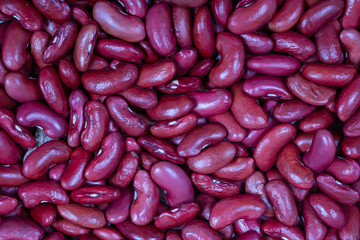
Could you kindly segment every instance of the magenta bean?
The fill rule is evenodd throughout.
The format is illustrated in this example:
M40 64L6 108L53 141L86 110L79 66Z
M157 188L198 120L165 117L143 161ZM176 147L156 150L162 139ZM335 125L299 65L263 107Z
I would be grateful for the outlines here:
M155 184L151 178L149 173L144 170L139 170L134 177L133 183L135 194L134 201L131 207L130 214L131 220L134 224L141 225L145 225L152 221L156 214L156 210L159 204L160 196L160 192L159 187Z
M129 137L125 138L125 152L129 152L133 151L138 154L139 153L140 153L142 149L141 150L141 146L138 143L136 139L132 137Z
M64 84L69 88L74 90L75 89L79 88L80 84L80 75L79 73L71 61L70 61L65 58L64 58L59 61L58 69L58 73L61 80L63 84Z
M158 103L158 98L154 90L147 88L141 88L134 85L127 89L118 93L120 95L126 99L129 103L130 104L143 109L150 109L155 107Z
M63 234L59 232L53 232L47 235L46 236L44 239L45 240L64 240L65 238Z
M29 1L25 0L17 0L13 1L7 0L5 0L0 3L0 10L7 15L13 16L13 17L19 21L23 28L32 32L40 30L43 24L43 19L41 15L36 9ZM21 40L20 36L16 36L19 37L15 39Z
M170 8L167 4L159 3L152 6L147 12L145 22L147 35L149 39L151 45L157 53L163 56L166 56L170 54L175 50L176 46L176 41L175 37L172 32Z
M209 90L200 92L191 92L187 94L195 103L195 107L193 110L198 116L203 117L209 117L218 114L226 112L230 108L232 101L232 97L229 91L225 89L221 88L217 88Z
M254 231L251 230L247 232L238 236L236 240L260 240L260 237L258 233Z
M12 71L17 71L21 69L25 65L26 61L26 53L27 55L26 47L30 39L31 33L26 30L22 28L17 20L13 20L7 27L3 38L2 47L2 59L4 66L8 69ZM15 42L14 39L19 39Z
M187 240L193 240L200 239L204 240L207 239L220 240L221 238L219 234L213 229L208 226L204 221L198 220L192 220L185 225L182 230L182 239Z
M52 67L45 67L41 69L39 76L39 83L41 91L46 101L51 108L56 112L60 114L65 114L68 110L68 101L56 70Z
M274 40L275 45L274 50L274 52L282 52L290 54L300 61L305 61L315 54L316 50L316 47L314 43L308 38L296 32L290 31L286 31L288 32L279 33L275 33L271 35Z
M95 51L100 55L107 58L114 58L127 62L140 62L145 58L145 54L142 52L140 48L133 44L121 40L115 39L102 39L98 41L97 40Z
M79 147L72 151L71 155L70 156L70 160L71 160L66 169L61 180L61 186L66 190L72 190L76 189L82 185L84 183L85 179L84 175L85 169L85 168L90 160L92 155L88 152L83 149L84 148Z
M271 117L270 116L268 125L264 128L255 130L249 130L245 138L241 143L246 147L250 148L255 147L262 137L275 126L278 122L273 118Z
M352 64L358 69L359 69L360 61L360 54L358 53L360 46L358 42L360 38L360 33L357 29L349 28L351 29L346 29L340 32L340 40L342 44L343 48L344 47L348 54L348 62Z
M333 20L328 23L323 27L314 35L316 43L317 49L317 56L322 63L331 64L336 64L342 62L344 57L343 51L341 45L339 38L339 34L341 30L341 26L338 20Z
M158 90L163 93L170 94L178 94L195 91L200 88L201 83L201 79L197 77L192 77L189 76L185 77L177 77L170 81L166 83L157 86L157 90Z
M214 60L212 59L203 59L196 63L195 65L189 73L190 76L201 77L203 77L207 75L210 71L214 63Z
M243 92L243 87L241 83L236 83L238 84L233 85L231 89L232 90L233 100L231 110L235 118L240 125L245 128L250 129L260 129L266 127L269 121L268 116L257 101Z
M3 219L0 225L0 238L6 240L16 239L21 240L39 240L43 239L44 234L44 230L33 221L29 219L19 218L11 218L7 219Z
M148 224L141 226L142 225L137 225L133 223L129 220L126 220L126 221L119 223L116 224L116 226L123 235L128 239L145 239L160 240L164 239L164 232L156 228L152 225Z
M48 33L41 31L37 31L31 35L30 42L30 48L32 57L36 64L40 69L48 65L43 60L43 54L50 40L50 36Z
M327 173L329 173L341 182L344 183L352 183L359 179L360 175L360 167L358 163L358 162L353 159L348 158L340 159L336 157L332 163L326 170Z
M265 186L266 195L274 207L275 211L275 216L278 221L288 226L294 226L297 221L298 213L296 204L294 199L293 194L290 189L284 181L278 180L273 180L268 182Z
M124 151L124 141L120 133L114 132L107 135L102 141L100 149L100 153L92 160L88 164L84 173L85 178L90 181L97 181L102 180L108 177L113 173L120 162L122 156Z
M258 73L273 76L285 76L290 75L298 71L300 67L300 63L294 58L289 56L274 54L270 54L268 55L256 56L248 59L246 65L248 69L258 72Z
M3 88L0 88L0 107L3 108L8 109L12 109L16 107L17 105L16 101L15 101L8 96Z
M166 233L165 240L182 240L181 236L180 235L177 231L173 230L168 231Z
M103 227L106 223L105 214L101 211L98 209L93 207L89 207L73 203L69 203L71 204L61 205L57 205L57 209L60 216L72 223L85 228L98 228Z
M230 33L221 32L217 35L216 40L216 48L220 54L221 58L220 62L211 70L209 76L209 80L214 86L219 87L228 87L232 85L239 80L243 71L244 67L245 59L245 52L243 44L240 38Z
M56 207L54 205L47 203L42 203L31 209L30 214L32 218L42 226L44 227L48 227L52 225L55 222L57 213L56 211Z
M23 176L22 171L22 166L18 164L12 164L14 165L7 166L1 165L0 168L0 186L3 187L16 187L21 185L29 181L29 179Z
M130 0L121 0L122 4L124 4L125 7L127 12L132 15L136 16L140 18L144 18L147 10L147 2L144 0L138 0L134 1Z
M91 17L89 12L81 6L74 6L72 9L72 17L79 23L83 26L87 24L90 20Z
M44 175L47 171L51 165L64 162L69 160L72 149L64 142L59 140L54 140L45 143L36 149L28 155L24 162L23 167L23 174L27 177L33 179L37 179Z
M13 113L6 109L0 108L0 126L14 141L20 145L25 148L34 148L36 145L35 139L28 130L19 124L16 119ZM13 156L8 159L10 159L15 156L15 159L17 155L13 153L14 154ZM8 142L3 144L6 144L13 145L7 141ZM3 139L7 139L6 137ZM8 149L12 149L12 146L11 148Z
M192 22L190 9L184 8L185 7L172 6L171 13L174 32L177 42L180 46L181 47L190 47L193 45L192 34Z
M347 157L354 158L359 158L360 156L360 147L359 143L360 141L360 137L347 137L345 136L342 141L341 144L341 148L344 153Z
M15 210L18 204L19 204L17 199L14 197L1 194L0 195L0 213L1 215L5 215L10 213Z
M316 3L306 10L300 19L298 28L302 34L310 36L331 20L335 19L340 16L344 7L344 1L334 0L328 0L324 1L320 1Z
M95 3L93 10L93 16L96 21L105 32L117 38L130 42L138 42L144 39L146 34L145 30L145 26L143 22L139 18L135 16L130 16L123 13L118 10L116 6L109 2L105 1Z
M71 192L70 196L73 201L78 203L85 204L98 204L112 202L120 197L121 193L119 189L111 186L103 186L99 185L99 186L94 185L96 186L87 186L81 187Z
M218 22L226 27L227 21L233 9L233 6L232 1L226 0L227 1L213 0L211 2L211 8L215 18L217 21Z
M166 211L160 214L156 220L154 221L154 225L159 229L164 229L173 228L181 225L191 220L196 217L197 214L199 213L200 209L199 205L195 203L187 203L189 204L184 204Z
M71 22L66 22L60 25L59 29L57 30L55 34L50 41L49 45L47 47L44 52L43 59L44 63L51 63L63 57L73 46L76 40L76 37L78 32L78 28L76 24L74 22L70 21Z
M257 219L261 217L265 210L265 205L261 199L255 196L246 194L242 194L240 195L226 198L221 200L215 204L211 211L209 222L211 227L215 229L219 229L224 227L229 224L230 224L236 220L243 218L248 219Z
M360 128L359 124L360 120L360 111L358 110L345 124L343 128L343 131L346 136L351 137L355 137L360 136Z
M360 193L358 192L354 189L347 185L345 185L339 182L329 175L324 173L320 174L316 177L317 185L321 191L335 200L340 203L346 205L350 205L354 204L358 202L360 198Z
M340 205L330 198L325 195L321 193L315 193L310 195L309 196L309 202L311 206L316 213L318 217L328 225L333 228L339 229L345 225L347 221L347 217L344 211Z
M151 177L155 183L159 185L163 189L166 191L167 195L166 195L168 203L171 207L175 207L179 205L179 204L193 202L194 200L194 190L190 180L188 176L184 170L172 163L162 161L153 165L151 169Z
M44 19L43 26L43 30L45 31L52 36L54 36L57 30L59 29L60 25L49 19Z
M88 100L85 94L80 90L75 90L70 94L69 99L70 114L69 121L69 126L68 131L67 142L70 147L78 147L80 144L80 139L81 133L84 127L85 123L84 107L86 103Z
M260 75L249 79L246 79L243 83L243 91L247 94L252 97L258 97L276 99L289 100L293 98L292 94L289 91L286 86L283 80L279 77L265 76Z
M214 31L211 20L210 12L208 8L209 7L203 6L198 9L194 18L193 32L192 34L195 47L197 48L202 58L209 58L213 56L215 52L215 40Z
M230 31L235 34L243 34L253 32L257 30L271 20L271 19L275 14L277 7L276 0L259 0L248 6L237 8L229 17L227 26Z
M124 154L118 167L114 174L112 175L110 179L110 183L115 186L117 186L123 188L129 185L131 181L136 173L139 163L139 158L137 154L135 152L131 151Z
M349 28L355 28L359 27L360 23L360 20L359 15L355 14L359 11L359 1L357 0L348 0L344 2L346 2L346 6L345 7L344 12L340 19L341 24L344 29Z
M106 211L106 215L107 221L108 221L113 224L116 224L124 221L129 217L130 213L130 207L132 203L133 198L132 193L129 189L125 188L121 190L121 195L118 199L114 201L107 207Z
M360 75L359 75L355 77L355 78L351 83L341 90L340 94L338 95L337 100L336 110L338 117L341 121L345 121L349 119L356 111L360 106L360 95L358 91L356 90L360 85Z
M107 132L109 123L109 115L107 110L104 104L94 101L90 101L85 104L84 112L85 116L85 127L81 135L81 143L85 150L90 151L94 151L100 147L101 143Z
M89 65L87 69L87 70L92 71L100 70L104 70L109 67L109 64L106 59L103 58L94 54L93 54L90 59ZM111 65L110 68L113 68ZM115 59L114 61L116 61Z
M60 185L56 182L52 181L35 181L27 183L20 186L18 190L18 194L23 203L26 208L32 208L44 201L57 205L68 204L70 200L68 195L65 190L62 189Z
M240 36L244 44L246 50L254 54L267 54L271 52L274 47L274 41L268 36L263 33L259 32L253 32L255 33L251 33L241 34Z
M86 234L90 232L90 229L85 228L75 224L65 219L59 219L52 224L52 227L58 231L70 236L80 236L84 234Z
M98 228L93 230L93 234L97 237L102 240L110 239L117 240L125 240L125 239L120 233L120 232L113 228L108 227L104 227L102 228Z
M140 154L141 166L145 169L149 171L150 171L152 166L156 163L160 161L160 159L159 159L153 155L145 151L142 151Z
M112 96L106 99L106 105L108 109L109 113L112 118L120 128L122 130L126 133L131 136L139 136L145 133L147 127L145 122L142 117L137 114L131 109L129 107L126 101L122 97L118 96Z
M216 203L216 199L208 195L204 194L198 194L196 198L196 202L200 207L200 211L198 215L198 217L207 221L209 220L210 216L211 210L215 204Z
M325 129L321 129L316 132L309 151L305 153L302 159L303 163L312 170L317 173L321 173L331 164L334 159L335 155L336 147L332 133ZM326 152L320 151L324 148L328 150Z
M278 104L274 107L273 114L276 120L287 123L295 121L300 119L308 115L316 109L316 106L311 105L304 102L298 99L292 99L292 100L284 102Z
M274 219L269 219L264 222L261 227L262 231L266 234L267 234L276 239L286 239L301 240L305 240L305 238L300 228L299 228L295 226L287 226L281 223Z
M89 69L94 59L92 59L99 30L98 26L95 22L91 21L89 21L86 25L82 26L79 32L75 41L73 57L75 66L78 71L83 72L84 72Z
M52 180L56 181L60 181L65 170L67 166L67 164L65 163L59 163L61 164L57 164L51 167L48 173L49 179Z
M355 204L353 205L344 207L346 212L348 216L348 221L344 227L340 228L338 232L340 237L340 239L355 239L360 238L360 231L359 224L358 224L360 220L360 214L358 206Z
M240 186L230 181L221 179L207 175L192 173L191 176L191 180L195 187L204 193L217 198L225 198L237 195L240 193Z
M182 76L186 74L195 64L197 62L198 56L197 51L193 48L187 47L179 50L174 56L174 61L176 65L176 75L178 76Z
M55 138L59 138L63 137L66 133L67 128L67 124L64 118L51 110L50 108L43 104L39 102L28 102L21 105L18 109L16 116L18 122L23 126L28 127L32 127L39 126L43 128L45 133L50 137Z

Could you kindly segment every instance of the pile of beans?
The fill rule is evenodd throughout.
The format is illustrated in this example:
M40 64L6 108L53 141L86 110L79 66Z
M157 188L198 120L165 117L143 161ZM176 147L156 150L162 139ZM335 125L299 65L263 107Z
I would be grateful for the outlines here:
M66 239L99 240L179 240L260 240L285 239L289 240L360 239L360 73L360 0L111 0L0 0L0 240L61 240Z

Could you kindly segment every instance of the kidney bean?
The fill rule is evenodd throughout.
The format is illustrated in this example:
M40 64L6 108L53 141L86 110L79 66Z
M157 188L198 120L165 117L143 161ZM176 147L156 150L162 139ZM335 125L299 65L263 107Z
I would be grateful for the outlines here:
M63 88L60 80L55 69L52 67L45 67L40 70L39 79L39 85L42 93L46 101L51 108L56 112L60 114L65 114L68 110L68 101Z
M138 43L141 49L145 54L145 57L144 62L147 63L152 63L158 60L160 57L155 51L150 44L148 40L145 40Z
M360 23L360 20L359 15L355 14L360 10L359 5L360 2L358 0L346 0L345 3L346 3L344 11L340 19L341 24L343 28L343 29L350 28L355 28L359 27Z
M281 9L277 11L275 15L268 24L269 29L274 32L286 32L296 25L304 11L305 4L303 0L299 1L293 0L289 0L291 1L285 1L285 2L281 8Z
M237 157L231 162L226 165L215 172L212 174L217 177L224 179L235 181L239 181L247 179L248 177L252 175L255 169L255 166L254 159L250 157Z
M72 62L68 60L65 58L64 58L59 61L58 70L59 76L62 82L63 83L69 88L74 90L80 87L80 75L75 67Z
M338 117L341 121L347 121L356 111L360 106L360 94L357 90L360 86L360 75L357 75L350 84L343 88L337 98L336 110Z
M308 38L296 32L290 31L286 31L288 32L275 33L270 36L274 39L275 46L273 50L275 52L282 52L290 54L300 61L305 61L315 54L316 50L315 44ZM298 2L303 4L303 1L295 1ZM288 4L292 1L287 1Z
M174 73L178 76L182 76L186 74L194 66L197 61L198 56L197 52L194 48L188 47L187 47L179 50L174 56L174 61L176 65L176 73Z
M33 221L29 219L21 218L10 218L8 219L3 219L1 224L0 225L0 238L6 240L16 239L21 240L25 240L29 239L34 240L39 240L43 238L44 234L44 230L40 227Z
M335 156L336 147L333 136L327 129L321 129L316 132L309 151L304 154L302 160L305 165L311 169L316 173L320 173L324 171L332 162ZM325 152L319 150L324 148L328 150Z
M190 76L201 77L199 78L206 76L210 71L213 65L214 61L213 59L203 59L205 60L201 60L195 64L195 65L189 73Z
M118 93L120 95L126 99L130 104L143 109L150 109L155 107L158 103L158 98L154 90L147 88L141 88L134 85L130 87L123 91Z
M53 21L49 19L44 19L43 24L43 25L42 29L52 36L54 36L57 30L59 29L60 25Z
M227 131L227 135L226 138L231 141L234 142L239 142L243 140L245 138L246 134L246 130L239 125L236 121L234 117L231 112L228 111L221 114L219 114L212 116L208 118L211 122L215 122L219 123L225 127Z
M10 72L5 76L4 83L4 87L7 94L13 99L19 102L27 102L31 101L42 100L43 96L39 86L39 81L28 78L25 74L18 72Z
M167 231L166 233L165 240L182 240L182 239L180 235L177 231L171 230L172 231Z
M164 233L160 230L149 224L140 226L133 223L129 220L126 220L126 221L116 224L116 226L124 236L128 239L134 240L137 239L150 239L159 240L164 239Z
M203 6L198 9L198 10L195 15L194 19L193 30L192 34L195 47L197 48L200 54L203 58L209 58L213 56L215 52L215 43L214 30L212 25L210 12L208 8L209 7Z
M290 122L298 120L308 115L316 109L316 107L312 105L310 105L298 99L292 99L292 100L285 102L280 103L275 106L273 116L274 114L275 119L281 122Z
M68 204L70 199L67 193L61 187L57 182L51 181L35 181L27 183L20 186L18 190L18 194L23 203L26 208L32 208L44 201L55 204L59 206L63 204Z
M28 102L23 104L18 108L16 116L17 121L23 126L27 127L31 127L40 126L49 137L54 138L59 138L63 137L66 133L67 128L67 124L64 118L51 110L50 108L43 104L39 102Z
M256 240L260 240L260 237L258 233L254 231L251 230L251 231L245 233L240 235L235 239L238 240L252 240L250 239Z
M103 58L94 54L93 54L90 59L89 65L87 69L88 70L90 71L103 70L107 69L109 67L109 64L106 59ZM117 68L115 67L114 67L110 66L110 68ZM117 61L119 60L115 60L113 61Z
M145 133L147 127L145 121L140 116L130 109L127 103L124 99L119 96L114 96L107 98L106 103L110 115L116 123L123 131L131 136L139 136Z
M0 108L11 109L15 108L17 105L17 103L12 99L8 96L3 88L0 88Z
M163 138L169 138L179 136L188 132L189 132L195 128L197 123L198 118L195 114L191 113L190 113L178 119L159 122L152 126L151 126L150 130L152 134L156 137Z
M141 166L146 170L150 171L151 167L156 163L160 161L160 160L151 154L145 151L142 151L140 154Z
M360 137L347 137L345 136L342 141L341 144L341 148L344 153L347 157L354 158L359 158L360 156L360 144L359 146L360 141Z
M140 18L144 18L147 10L147 2L144 0L133 1L129 0L121 0L122 4L125 6L126 10L129 14L134 15Z
M314 175L310 169L306 167L301 164L300 159L299 149L293 144L288 144L280 151L277 157L276 165L278 170L283 177L291 184L295 187L302 189L309 189L313 186L314 182ZM286 225L287 223L282 222Z
M145 58L145 54L142 52L140 48L133 44L121 40L115 39L100 39L96 44L96 49L95 49L98 54L104 57L110 58L114 58L127 62L139 62Z
M248 69L258 72L258 73L273 76L285 76L290 75L298 71L300 67L300 63L294 58L290 56L281 55L275 54L267 54L269 55L264 55L252 57L248 59L246 65Z
M194 185L198 189L202 192L214 197L219 198L225 198L237 195L240 191L240 187L234 183L229 181L217 178L207 175L199 174L195 173L191 173L191 180Z
M262 231L272 237L279 239L286 239L301 240L305 240L304 236L302 232L299 227L293 226L287 226L281 223L274 219L269 219L264 222L261 227Z
M40 69L48 65L43 60L43 54L47 46L50 39L50 35L48 33L41 31L36 31L31 35L30 42L30 48L32 57L36 64Z
M120 163L117 169L113 175L110 179L111 184L122 188L126 187L130 183L134 176L137 170L139 163L139 158L137 154L135 152L131 151L132 152L127 152L122 158Z
M137 42L142 41L145 37L146 33L144 24L138 17L134 16L125 15L125 14L117 10L117 7L111 3L107 1L102 1L96 3L93 8L93 16L96 21L105 32L117 38L130 42Z
M349 29L344 29L340 34L340 40L343 46L347 52L348 54L348 59L349 63L353 64L357 69L359 69L360 61L360 56L358 52L360 47L359 43L358 42L360 38L360 32L355 29L351 28Z
M348 221L346 225L338 230L339 235L341 240L342 239L355 239L360 238L360 226L359 228L360 214L359 209L355 203L354 205L348 206L344 206L346 212L348 216Z
M349 186L343 184L337 181L331 176L327 174L323 173L321 174L320 174L316 177L317 185L323 193L324 193L332 198L338 202L343 204L346 205L350 205L354 204L359 201L360 196L358 192Z
M73 203L69 203L71 204L63 205L57 205L57 209L59 214L65 219L72 223L85 228L98 228L103 227L106 223L105 216L103 212L102 212L98 209L93 207L89 207Z
M65 170L67 166L67 163L59 163L61 164L57 164L50 168L49 172L48 173L49 179L52 180L56 181L60 181Z
M211 0L211 5L212 13L213 13L216 20L216 21L225 26L226 26L227 22L228 19L233 9L233 6L232 1L226 0L228 1L224 1L214 0L212 2Z
M352 183L356 181L360 176L360 167L358 163L358 162L353 159L348 158L340 159L336 157L335 158L332 163L326 170L326 172L330 174L343 183Z
M204 194L199 194L201 195L197 195L196 199L196 203L200 206L200 211L198 215L198 217L208 221L210 217L211 208L212 209L216 202L216 199L208 195Z
M233 224L235 231L240 235L241 235L248 232L254 232L258 234L258 235L262 235L260 227L260 221L258 220L240 219L236 221Z
M102 185L96 186L87 186L81 187L71 192L71 199L75 202L83 204L99 204L104 203L111 202L119 198L121 194L120 190L114 187L108 186L100 186Z
M243 42L245 49L250 52L254 54L267 54L271 52L273 50L274 44L273 40L270 37L265 34L261 32L255 32L251 33L241 34L240 36Z
M328 225L333 228L337 229L342 227L346 224L347 220L347 218L344 211L341 207L340 205L330 198L325 195L321 193L315 193L310 195L309 196L309 202L311 206L316 213L318 217Z
M245 57L245 52L243 44L240 38L230 33L222 32L217 35L216 42L216 48L220 54L221 58L220 62L211 70L209 76L209 80L214 86L219 87L228 87L232 85L240 79L244 67Z
M43 57L43 61L46 63L51 63L63 57L73 46L76 40L77 32L78 34L78 28L77 26L74 22L70 21L62 24L60 26L55 33L46 49L45 49Z
M162 3L158 3L150 7L146 15L145 22L146 29L147 35L149 39L150 44L159 55L166 56L170 54L175 50L176 46L176 41L175 37L172 32L170 9L168 5Z
M71 16L71 10L67 2L65 2L58 0L49 0L45 1L41 0L36 0L32 1L37 10L45 17L54 21L57 23L62 23L69 20Z
M152 87L160 85L165 83L172 79L174 77L176 69L175 64L174 62L170 60L164 59L165 60L160 60L154 63L142 66L140 72L138 80L136 84L137 86L142 87Z
M227 26L230 31L235 34L240 34L249 33L257 30L270 21L275 14L277 8L277 4L276 0L258 0L251 5L235 9L235 10L229 17Z
M221 239L221 238L218 233L207 225L204 221L198 220L193 220L189 222L183 227L181 235L182 235L182 239L187 240L191 240L202 239L200 240L210 239L217 240Z
M17 20L13 20L7 27L3 37L2 46L2 62L6 68L12 71L18 71L25 65L26 61L26 56L27 54L26 47L30 39L31 33L26 30L22 28ZM18 41L14 41L15 38ZM3 2L3 4L5 3L7 2ZM1 9L1 3L0 6ZM13 1L16 2L18 1Z
M192 24L191 13L189 9L183 7L173 6L172 5L171 14L174 31L175 36L178 44L182 47L191 47L193 43L192 38Z
M19 204L18 200L14 197L1 194L0 195L0 213L1 215L5 215L10 213L14 211L18 205Z
M22 168L21 165L17 164L15 164L8 166L0 165L0 186L3 187L12 187L19 186L29 181L29 179L23 176L21 169Z
M277 155L282 148L291 141L295 138L296 132L296 128L289 124L279 124L273 128L267 133L264 136L257 144L254 153L254 158L256 166L260 168L263 171L269 171L274 164L276 160Z
M298 213L296 204L294 199L293 194L287 184L280 180L273 180L268 182L265 186L265 190L268 198L274 207L275 211L275 217L279 222L288 226L294 226L297 221Z
M67 161L69 158L72 150L65 142L58 140L54 140L45 143L36 149L28 155L24 162L23 167L23 174L27 177L33 179L37 179L44 175L47 171L51 165Z
M236 151L235 146L228 142L223 141L214 145L209 147L204 150L199 154L195 156L188 158L187 163L188 166L192 171L203 174L208 174L213 173L223 167L229 163L234 159Z
M80 236L86 234L90 232L90 229L84 228L69 221L64 219L59 219L52 224L52 227L61 232L67 235L72 236Z
M252 97L260 97L265 98L278 99L289 100L293 98L292 94L290 93L282 79L277 77L268 76L264 76L260 75L261 76L256 76L252 78L246 79L243 83L243 91L247 94Z
M55 222L57 213L54 205L47 203L41 203L35 207L31 209L30 214L32 218L42 226L44 227L48 227L52 225Z
M328 0L324 1L320 1L316 3L306 10L300 19L298 27L300 31L303 35L307 35L309 36L318 31L323 26L331 20L338 18L341 14L345 5L343 1L335 0Z
M44 239L45 240L64 240L65 238L63 234L59 232L53 232L47 235L46 236Z
M310 205L309 201L307 198L303 203L302 208L303 206L303 210L304 225L305 235L306 239L324 239L327 229L325 224L319 219L314 211Z
M111 203L107 208L106 211L106 217L107 221L113 224L116 224L124 221L129 217L130 213L130 207L132 203L133 197L133 195L128 188L124 188L121 190L121 194L119 198Z
M182 157L193 157L197 155L201 152L204 147L218 143L226 137L226 132L225 128L221 125L216 123L210 123L201 126L190 132L185 137L180 143L177 148L177 153Z
M173 228L181 225L191 220L196 217L197 214L199 213L200 209L199 205L195 203L187 203L189 204L184 204L161 213L155 221L154 224L158 229L164 229Z
M141 146L138 143L136 139L131 137L127 137L126 139L125 137L125 152L128 152L133 151L138 154L139 153L140 153L142 149L141 150Z
M41 15L31 3L26 0L17 0L13 1L7 0L5 0L0 3L0 9L4 14L12 16L16 19L18 19L22 27L28 30L33 32L37 31L41 29L43 23L43 19ZM21 40L20 36L16 36L18 37L14 39Z
M107 132L109 123L109 115L107 110L104 104L94 101L90 101L85 104L84 112L85 116L85 127L81 135L81 143L85 150L90 151L94 151L99 148L101 143Z
M359 124L360 120L360 111L358 110L345 124L343 128L343 131L346 136L351 137L355 137L360 136L360 128Z
M304 131L305 132L313 132L319 129L323 128L327 128L333 123L335 119L333 115L326 109L320 109L311 113L300 122L299 125L300 130Z
M219 229L224 227L229 224L230 224L236 220L243 218L248 219L258 219L264 213L265 209L265 205L261 199L256 196L245 194L235 196L226 198L221 200L215 204L211 211L209 222L211 227L215 229Z

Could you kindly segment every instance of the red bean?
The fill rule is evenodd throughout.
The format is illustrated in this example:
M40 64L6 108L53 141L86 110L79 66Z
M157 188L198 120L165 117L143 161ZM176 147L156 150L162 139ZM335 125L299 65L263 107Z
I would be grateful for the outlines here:
M293 226L287 226L281 223L274 219L269 219L263 223L261 228L263 232L275 238L284 238L298 240L305 240L304 236L302 232L299 227Z
M304 10L305 5L303 0L298 1L296 0L291 0L289 1L285 1L285 2L281 8L275 15L268 24L269 29L274 32L285 32L289 30L296 25L296 24L299 20Z
M102 228L98 228L93 230L93 234L100 239L104 240L108 239L119 240L125 240L125 239L116 229L108 227L104 227Z
M80 236L86 234L90 232L90 229L85 228L75 224L67 220L63 219L59 219L52 224L52 227L61 232L67 235L72 236Z
M133 223L129 220L124 221L124 222L116 224L116 226L119 230L126 238L131 239L149 239L160 240L164 238L164 233L160 230L149 224L145 225L137 225Z
M213 56L215 52L215 42L214 31L213 27L211 23L211 18L209 9L205 6L201 6L198 10L195 15L194 19L193 32L192 34L195 47L197 48L200 54L203 58L209 58Z
M166 59L162 60L160 60L154 63L142 66L139 75L136 85L140 87L152 87L160 85L165 83L172 79L174 77L176 69L175 63L173 61Z
M314 211L310 205L309 201L308 199L303 202L303 214L305 227L305 235L306 239L322 239L325 237L327 228L325 224L319 219Z
M114 187L108 186L104 186L98 185L100 186L93 185L95 186L87 186L81 187L71 192L71 199L75 202L83 204L99 204L103 203L112 202L120 197L121 192L120 191L120 190Z
M358 206L355 204L350 206L345 206L345 210L348 216L348 221L346 225L344 227L340 228L338 232L339 232L340 239L348 239L355 238L353 239L360 238L360 230L358 222L360 221L360 214Z
M5 187L13 187L22 185L24 183L29 182L27 181L31 180L23 176L21 169L22 168L21 165L17 164L12 164L14 165L7 166L1 165L0 168L0 186Z
M207 239L220 240L221 238L218 233L207 225L204 221L198 220L192 220L186 224L182 230L181 235L182 235L182 239L186 240Z
M340 159L336 157L332 163L326 170L326 172L331 174L332 175L341 182L344 183L352 183L356 181L360 176L360 167L357 161L354 160L349 158Z
M359 9L359 1L357 0L345 0L346 4L345 7L344 12L340 19L341 24L344 29L349 28L355 28L359 26L359 17L356 13Z
M29 219L19 218L11 218L7 219L3 219L1 224L0 225L0 238L1 238L5 240L15 239L24 240L29 239L40 240L43 238L44 234L44 230L40 227L33 221Z
M32 218L42 226L44 227L48 227L52 225L55 222L57 213L56 211L56 207L55 206L48 203L42 203L31 209L30 214Z
M119 223L124 221L129 217L130 213L130 208L132 201L133 197L132 194L128 188L123 188L121 192L121 196L116 200L114 201L107 207L106 212L106 220L113 224Z
M181 225L191 220L196 217L200 210L199 205L195 203L187 203L189 204L185 204L178 206L180 207L173 208L160 214L154 223L155 226L160 229L164 229L176 227Z
M292 99L292 100L285 102L283 102L278 104L274 107L273 114L276 120L287 123L295 121L300 119L308 115L313 112L316 108L315 106L306 103L298 99Z

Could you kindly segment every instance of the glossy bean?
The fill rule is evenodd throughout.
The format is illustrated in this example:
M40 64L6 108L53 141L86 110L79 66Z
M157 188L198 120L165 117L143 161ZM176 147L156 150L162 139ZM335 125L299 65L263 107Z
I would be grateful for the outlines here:
M264 233L269 235L277 239L282 238L297 240L305 240L305 238L302 232L299 227L293 226L287 226L281 223L274 219L269 219L262 224L261 228Z
M113 228L108 227L104 227L102 228L98 228L93 230L93 234L97 237L102 240L112 239L113 240L125 240L125 239L121 234L120 232Z
M360 75L357 75L353 81L348 85L344 88L341 91L337 98L337 100L336 111L338 116L341 121L345 121L349 119L356 111L360 106L360 94L357 90L360 85Z
M213 229L208 226L208 224L203 221L199 220L193 220L189 222L183 227L183 228L181 232L182 239L187 240L203 240L207 239L220 240L221 238L219 234Z
M360 227L358 223L359 223L360 219L360 214L358 206L355 204L353 205L344 207L346 212L348 216L348 221L345 226L339 229L338 231L340 239L355 239L360 238Z
M55 222L57 213L56 211L56 207L54 205L47 203L42 203L38 205L30 210L30 214L32 218L33 219L42 226L44 227L48 227L52 225Z
M57 23L62 23L70 19L71 15L71 10L67 2L65 2L58 0L49 0L45 1L41 0L36 0L32 1L37 10L45 17L54 21Z
M71 192L70 196L73 201L77 203L84 204L98 204L112 202L120 197L121 193L119 189L115 187L109 186L100 186L102 185L96 186L84 186L77 189Z
M0 238L6 240L16 239L21 240L31 239L36 240L40 240L43 238L44 234L44 230L33 221L29 219L21 218L11 218L7 219L3 219L0 225Z
M155 107L158 103L158 98L154 90L147 88L141 88L133 85L127 89L118 93L120 95L126 99L129 103L129 104L133 105L142 109L150 109Z
M332 163L326 170L327 173L329 173L341 182L344 183L352 183L356 181L360 176L360 167L357 161L353 160L355 159L347 158L340 159L336 157L335 158Z
M292 100L285 102L280 103L275 106L273 112L275 119L281 122L289 123L300 119L308 115L316 109L316 106L311 105L304 102L298 99L292 99Z
M0 131L0 144L1 142L0 149L1 153L0 158L0 163L3 164L15 164L19 162L22 158L22 152L20 148L16 145L8 135L8 134L3 131Z
M319 110L312 112L299 123L299 129L303 131L304 132L313 132L322 128L327 128L333 123L335 119L333 115L326 109L319 109Z
M268 24L269 29L274 32L285 32L289 30L296 25L300 18L303 13L305 6L305 4L303 0L298 1L294 0L289 0L291 1L285 1L285 2L281 8L281 9L277 11L275 15Z
M0 186L3 187L16 187L21 185L24 183L29 182L27 181L31 180L23 176L21 169L22 169L22 166L18 164L12 164L14 165L6 166L1 165L0 168Z
M171 209L160 214L156 220L154 221L154 225L159 229L164 229L173 228L181 225L192 220L192 219L196 217L200 210L199 205L195 203L187 203L189 204L184 204L177 207Z
M106 217L107 221L113 224L116 224L124 221L129 217L130 213L130 209L133 199L133 193L127 188L125 188L121 190L121 195L118 199L114 201L107 207L106 212Z
M182 7L176 6L172 6L171 13L174 31L175 36L178 44L182 47L188 47L192 46L193 43L192 38L192 26L191 13L189 9Z
M359 5L359 1L357 0L345 0L346 3L345 7L344 12L340 19L341 24L344 29L349 28L355 28L359 27L360 23L360 20L359 15L355 14L360 10Z
M195 15L194 19L193 30L192 34L195 47L197 48L200 54L203 58L209 58L213 56L215 52L215 41L214 30L211 21L211 16L208 7L204 6L203 6L198 9L198 10Z
M111 177L110 179L110 183L115 186L117 186L123 188L129 185L131 181L136 173L139 163L139 158L137 154L135 152L131 151L124 154L117 169Z
M72 236L80 236L86 234L90 232L90 229L85 228L75 224L65 219L59 219L52 224L52 227L61 232L67 235Z

